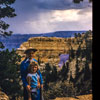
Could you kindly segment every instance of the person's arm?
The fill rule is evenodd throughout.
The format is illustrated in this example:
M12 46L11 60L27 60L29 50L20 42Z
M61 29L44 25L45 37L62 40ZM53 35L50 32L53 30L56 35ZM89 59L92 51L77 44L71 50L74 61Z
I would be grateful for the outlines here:
M28 100L32 100L31 97L31 90L28 90L27 88L28 96ZM27 76L27 79L26 77L29 87L31 84L31 77Z
M40 81L39 76L37 80L38 82L37 88L40 88Z
M39 69L38 72L38 73L40 77L40 85L42 89L43 87L43 80L42 75Z
M25 66L24 62L22 62L20 67L21 77L24 87L26 87L28 84L26 78L26 76L27 74L25 70L26 70L25 67Z
M26 69L25 62L22 62L20 67L21 77L24 87L26 87L27 90L30 90L31 86L30 88L30 85L28 85L26 78L27 73L25 67Z

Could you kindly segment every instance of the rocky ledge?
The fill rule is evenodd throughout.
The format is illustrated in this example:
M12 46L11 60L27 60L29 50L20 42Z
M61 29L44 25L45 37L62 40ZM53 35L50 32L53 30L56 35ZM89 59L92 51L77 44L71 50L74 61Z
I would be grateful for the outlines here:
M9 100L9 98L4 92L0 91L0 100Z

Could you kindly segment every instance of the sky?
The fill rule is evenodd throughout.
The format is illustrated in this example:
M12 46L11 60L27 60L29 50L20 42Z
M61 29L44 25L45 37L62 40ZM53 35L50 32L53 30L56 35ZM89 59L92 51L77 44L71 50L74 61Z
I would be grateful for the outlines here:
M15 33L26 34L33 33L31 34L45 33L59 31L74 31L92 30L92 3L89 3L88 0L84 0L83 2L80 2L80 4L76 4L71 1L73 0L16 0L16 2L11 6L16 9L15 10L17 16L13 18L6 18L5 21L10 24L9 30L11 30Z

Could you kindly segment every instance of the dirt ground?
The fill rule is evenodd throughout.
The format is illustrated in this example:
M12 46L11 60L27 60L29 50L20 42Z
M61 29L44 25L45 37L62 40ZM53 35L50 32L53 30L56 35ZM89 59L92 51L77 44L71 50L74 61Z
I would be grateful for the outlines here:
M57 98L53 100L92 100L93 96L92 94L90 94L86 95L76 96L78 98L67 97Z

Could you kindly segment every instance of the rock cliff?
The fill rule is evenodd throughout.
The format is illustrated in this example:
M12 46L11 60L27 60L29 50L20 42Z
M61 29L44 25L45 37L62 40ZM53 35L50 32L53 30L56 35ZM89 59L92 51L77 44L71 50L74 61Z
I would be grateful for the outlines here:
M70 39L64 38L49 37L32 37L31 39L30 37L28 41L21 44L20 46L21 47L17 49L17 51L20 55L24 57L25 55L24 56L24 51L29 48L34 48L38 50L35 55L36 55L35 58L38 59L38 57L41 61L46 62L50 61L51 58L54 62L58 62L59 60L59 54L64 53L68 53L69 48L69 44L68 46L67 41Z
M24 58L25 56L24 51L29 48L34 48L38 50L35 54L35 57L38 61L38 59L42 62L47 62L58 63L59 61L59 54L68 54L70 47L72 46L75 51L79 45L80 44L75 44L76 38L65 38L49 37L32 37L31 39L30 37L28 41L21 44L20 46L21 47L17 49L17 53L19 54ZM82 47L85 47L85 42L83 39L83 43ZM91 40L91 35L90 38Z

